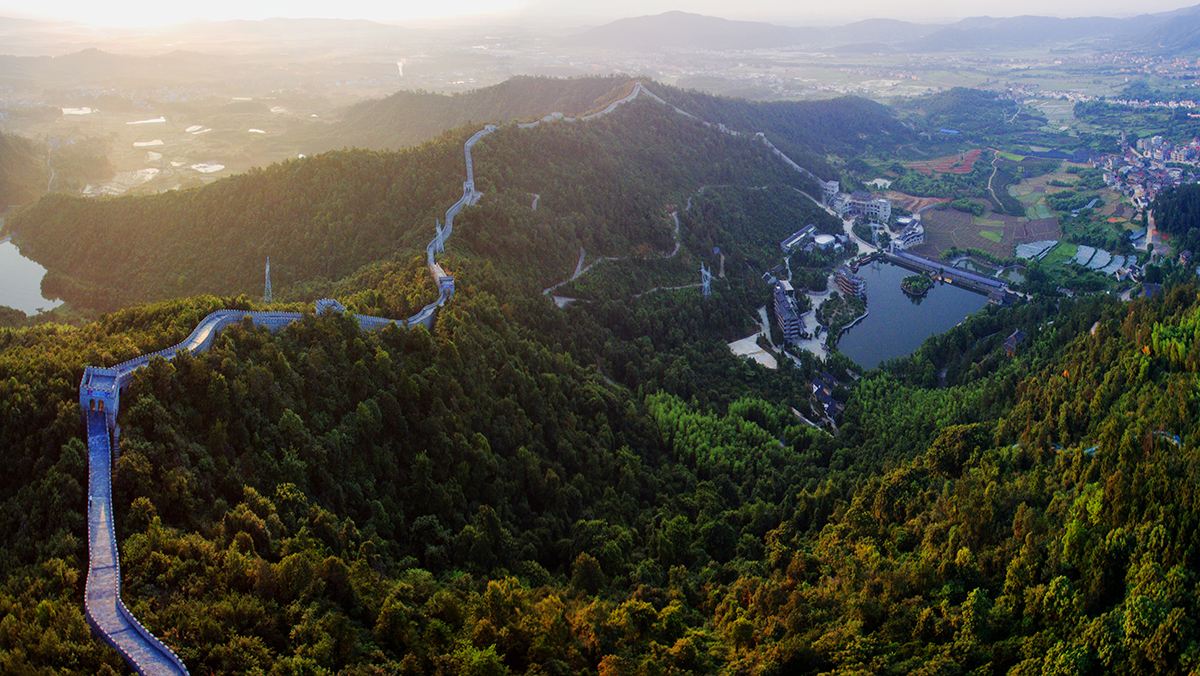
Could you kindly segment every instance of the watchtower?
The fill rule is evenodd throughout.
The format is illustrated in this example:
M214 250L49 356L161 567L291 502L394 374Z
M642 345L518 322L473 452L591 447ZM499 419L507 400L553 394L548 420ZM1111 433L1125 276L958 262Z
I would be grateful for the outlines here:
M110 429L115 427L117 413L119 409L120 389L120 380L118 371L114 369L89 366L84 371L80 387L80 405L85 419L91 413L98 413L103 414Z
M322 316L331 313L343 313L347 310L341 303L333 299L325 298L317 300L315 305L317 316Z
M712 275L711 270L702 261L700 270L702 291L703 297L707 298L711 296L711 289Z

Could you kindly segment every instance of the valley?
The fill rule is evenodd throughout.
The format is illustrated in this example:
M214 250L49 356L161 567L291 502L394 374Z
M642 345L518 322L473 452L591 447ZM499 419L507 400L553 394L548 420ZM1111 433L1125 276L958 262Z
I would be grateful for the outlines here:
M262 18L98 28L46 20L0 20L0 280L0 441L10 458L0 485L0 672L11 673L683 674L688 673L1184 673L1197 670L1196 598L1200 335L1200 129L1191 100L1193 8L1127 17L968 16L936 22L879 18L819 26L674 12L593 22L550 8L406 24L360 19Z

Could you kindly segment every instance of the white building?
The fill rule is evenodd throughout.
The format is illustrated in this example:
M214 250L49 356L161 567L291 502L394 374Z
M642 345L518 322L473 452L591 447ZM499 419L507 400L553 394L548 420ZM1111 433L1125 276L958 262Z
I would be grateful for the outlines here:
M922 244L925 240L925 235L923 227L919 221L916 221L911 223L892 239L893 250L907 250Z
M863 192L857 192L852 195L840 194L836 197L833 207L842 218L850 216L860 216L876 223L886 224L890 221L892 206L890 200L875 197L869 193Z
M823 181L821 184L823 200L826 205L832 206L840 191L840 183L835 180L833 181Z

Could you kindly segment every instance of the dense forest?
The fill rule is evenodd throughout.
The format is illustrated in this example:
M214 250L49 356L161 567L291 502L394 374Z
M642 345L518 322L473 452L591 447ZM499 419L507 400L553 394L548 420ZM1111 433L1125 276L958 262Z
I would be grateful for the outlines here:
M837 178L837 172L828 164L827 155L854 155L870 150L890 151L914 139L911 129L900 122L888 107L867 99L856 97L844 97L819 101L793 101L759 102L715 96L691 90L685 90L654 84L652 90L669 103L702 119L744 132L762 132L779 148L797 162L827 180Z
M148 196L90 199L53 194L15 215L9 225L21 238L23 252L48 267L46 289L77 305L105 309L133 302L205 292L245 292L261 287L264 260L271 255L276 285L283 286L316 278L337 279L360 266L393 252L423 243L431 235L435 218L461 194L463 135L450 135L427 145L399 153L334 152L306 160L292 160L197 188Z
M1194 284L1127 306L1105 299L988 310L856 386L837 437L806 427L793 415L800 373L760 371L728 355L715 332L743 300L720 296L707 305L679 295L559 311L540 299L506 303L509 281L488 262L464 259L461 291L432 332L363 334L343 317L310 318L275 336L247 327L231 329L203 356L156 363L137 377L125 406L116 491L127 595L134 610L197 671L328 670L469 673L679 670L908 671L933 664L944 670L1186 670L1195 667L1195 514L1196 367L1200 362L1200 304ZM82 583L84 449L72 390L81 363L112 361L177 338L209 309L245 300L201 298L123 311L85 328L41 327L0 331L1 430L10 458L0 518L5 543L0 662L7 672L47 666L82 672L121 667L118 657L89 636L78 599ZM356 308L398 303L422 281L417 262L375 272L380 283L346 298ZM1031 336L1013 360L998 343L1016 325Z
M1194 253L1200 252L1200 184L1185 184L1164 191L1157 196L1152 206L1156 227L1170 237L1173 250L1178 251L1190 250Z

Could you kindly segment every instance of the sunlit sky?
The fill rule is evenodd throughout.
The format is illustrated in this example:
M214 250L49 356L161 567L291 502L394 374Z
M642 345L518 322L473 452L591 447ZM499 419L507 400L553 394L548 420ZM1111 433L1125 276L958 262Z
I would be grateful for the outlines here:
M888 17L917 20L945 20L967 16L1033 14L1063 16L1122 16L1175 9L1193 4L1198 0L1141 0L1133 4L1127 0L908 0L840 0L834 3L799 0L341 0L200 0L191 3L174 0L120 0L104 2L93 0L0 0L0 16L53 19L107 26L154 26L198 20L252 19L275 17L310 17L364 19L401 23L484 15L533 16L544 18L602 20L655 13L676 9L738 19L771 20L793 24L820 23L875 17Z

